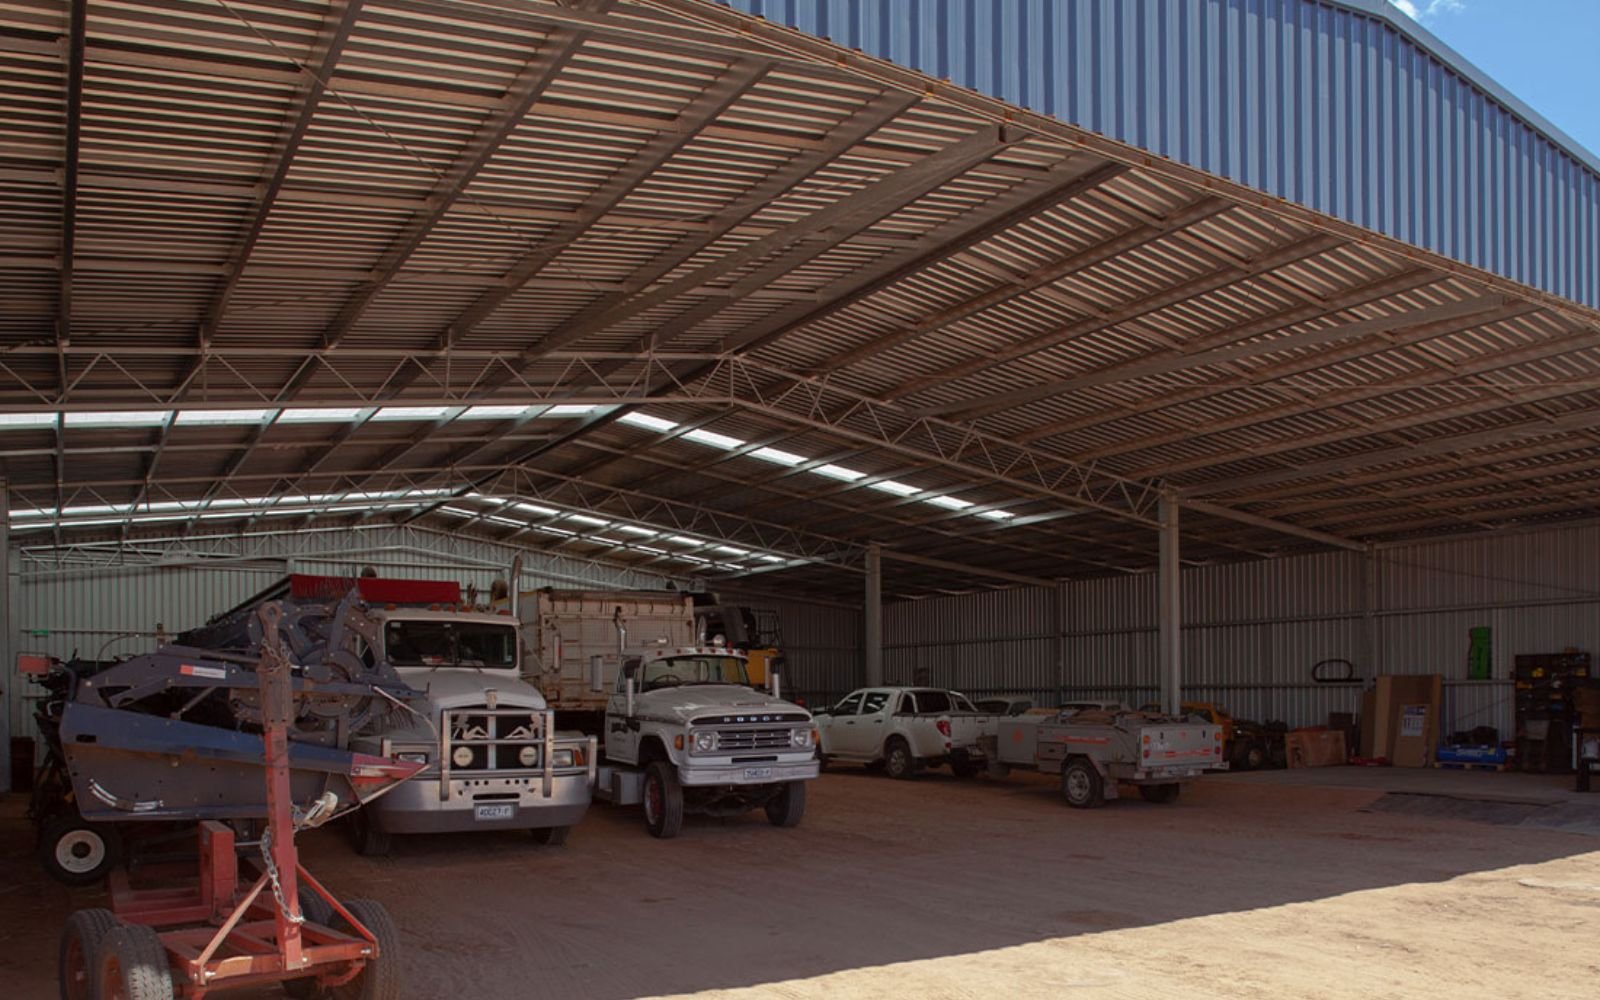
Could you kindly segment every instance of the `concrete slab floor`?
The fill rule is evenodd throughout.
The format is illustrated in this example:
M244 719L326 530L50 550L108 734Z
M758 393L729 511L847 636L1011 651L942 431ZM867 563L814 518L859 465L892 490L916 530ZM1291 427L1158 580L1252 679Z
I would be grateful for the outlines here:
M677 841L649 839L636 812L597 806L564 848L540 848L512 834L400 839L390 859L358 859L330 829L304 837L306 865L342 895L380 898L402 927L406 996L599 1000L669 996L732 998L913 997L926 998L1357 998L1590 997L1600 976L1600 852L1593 836L1370 811L1386 789L1336 787L1318 771L1278 772L1201 781L1170 807L1126 799L1087 813L1066 808L1051 781L1032 775L962 782L938 771L904 783L846 768L813 784L807 821L798 830L774 830L758 815L728 822L691 818ZM55 996L56 935L70 910L105 903L100 891L67 889L46 879L30 857L31 836L15 799L0 805L0 980L6 1000Z

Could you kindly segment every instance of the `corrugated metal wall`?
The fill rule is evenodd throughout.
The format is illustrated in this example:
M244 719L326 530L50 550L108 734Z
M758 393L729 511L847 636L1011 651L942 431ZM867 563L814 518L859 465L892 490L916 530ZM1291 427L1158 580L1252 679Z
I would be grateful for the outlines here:
M1382 0L816 0L723 0L732 6L1049 115L1574 301L1600 309L1600 158L1554 139L1564 137L1423 30L1390 13Z
M1302 725L1325 723L1329 711L1359 711L1360 684L1317 684L1310 675L1314 664L1327 659L1348 659L1361 677L1384 673L1439 673L1447 677L1446 714L1456 729L1488 724L1508 734L1511 728L1510 672L1514 655L1565 649L1600 650L1600 526L1586 525L1476 539L1410 544L1377 550L1370 568L1360 553L1343 552L1186 570L1183 575L1185 697L1222 702L1241 715ZM1046 701L1060 697L1114 697L1141 703L1157 695L1155 578L1143 575L1069 583L1053 590L1026 589L891 605L885 613L886 671L891 681L910 682L924 669L929 681L977 693L1019 694ZM1468 630L1479 625L1494 630L1494 680L1467 680Z

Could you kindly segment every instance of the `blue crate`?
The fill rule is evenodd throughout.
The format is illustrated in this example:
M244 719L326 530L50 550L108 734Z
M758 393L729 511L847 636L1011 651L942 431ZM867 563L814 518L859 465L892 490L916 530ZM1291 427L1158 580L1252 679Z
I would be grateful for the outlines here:
M1435 758L1439 763L1499 764L1508 760L1505 748L1497 746L1447 745L1439 747Z

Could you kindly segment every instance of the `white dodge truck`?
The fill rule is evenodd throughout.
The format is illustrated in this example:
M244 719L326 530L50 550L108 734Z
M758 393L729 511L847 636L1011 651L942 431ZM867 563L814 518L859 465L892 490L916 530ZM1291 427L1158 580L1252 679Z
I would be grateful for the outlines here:
M972 777L984 769L986 758L982 737L996 734L999 717L978 711L966 697L956 692L924 687L884 687L855 690L831 708L817 714L820 762L849 761L875 766L881 764L892 778L911 779L924 767L948 764L958 777Z
M818 776L813 719L806 710L779 698L777 673L772 675L767 693L749 686L744 656L722 646L661 648L623 655L621 677L607 705L605 717L604 764L600 767L595 797L623 805L642 804L647 831L659 838L671 838L680 832L685 812L732 817L761 807L773 825L793 828L803 819L806 802L806 782ZM617 620L625 647L625 625Z

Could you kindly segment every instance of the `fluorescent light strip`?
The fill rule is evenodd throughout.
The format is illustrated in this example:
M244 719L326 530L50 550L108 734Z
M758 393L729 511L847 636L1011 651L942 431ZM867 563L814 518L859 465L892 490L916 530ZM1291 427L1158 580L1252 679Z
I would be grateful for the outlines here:
M700 443L728 450L732 450L744 446L746 442L736 438L700 429L695 429L685 433L684 437Z
M795 467L807 461L804 457L793 453L768 447L764 447L751 452L749 456L755 458L789 467Z
M657 432L665 432L675 429L678 425L677 423L636 411L631 411L618 418L620 422L627 423Z
M826 464L809 471L823 476L847 482L854 482L866 477L866 473L833 464Z
M910 496L922 492L920 488L904 483L892 480L883 480L878 482L868 484L869 488L903 497Z
M532 407L525 405L482 405L470 407L457 416L457 420L502 419L513 419L525 415Z
M372 419L376 421L411 420L437 420L449 412L449 408L442 406L393 406L378 409L373 415Z
M176 418L176 423L183 426L198 425L218 425L259 424L269 416L273 411L265 409L245 409L241 410L189 410L179 411Z
M355 421L365 411L361 408L345 407L327 407L325 408L293 408L282 410L277 419L276 423L304 423L349 422Z
M8 413L0 414L0 429L50 428L55 426L59 416L55 411L46 413Z
M102 411L100 412L69 412L64 415L65 427L109 428L114 427L139 427L162 426L172 415L172 411Z
M922 501L933 505L956 511L961 511L976 505L973 502L950 496L935 496Z

